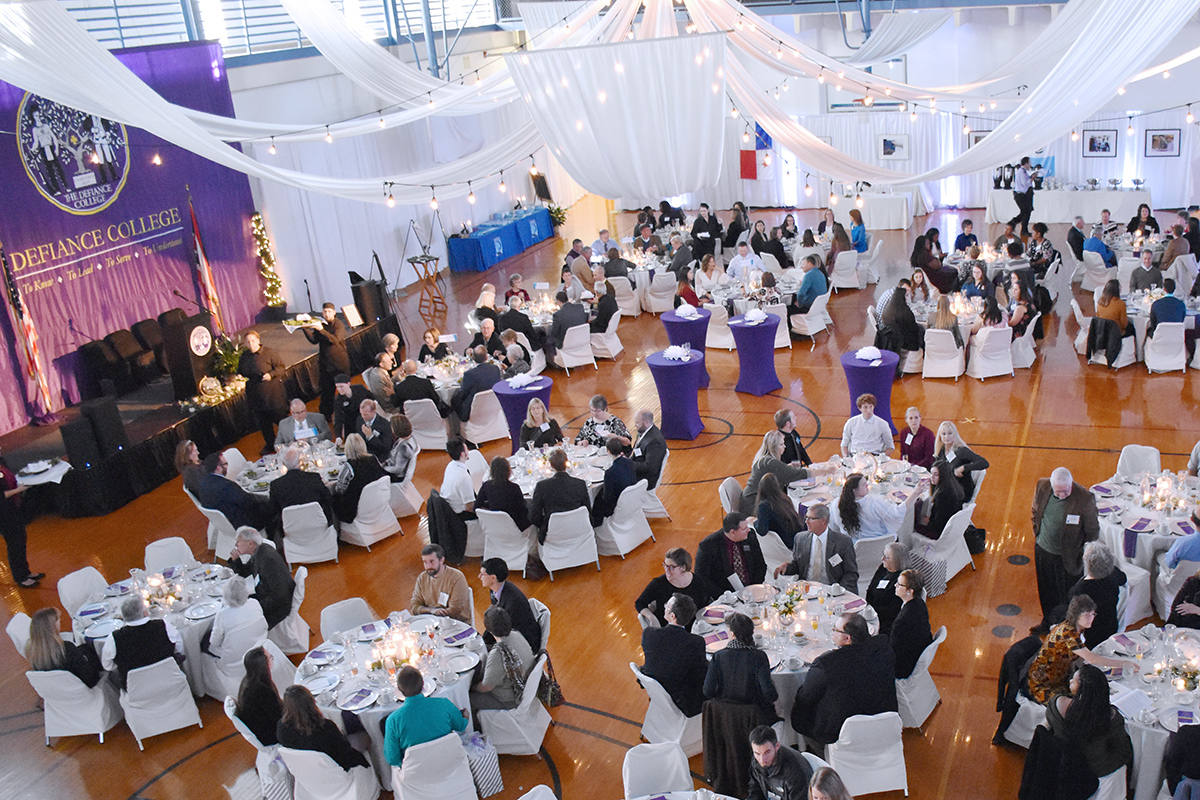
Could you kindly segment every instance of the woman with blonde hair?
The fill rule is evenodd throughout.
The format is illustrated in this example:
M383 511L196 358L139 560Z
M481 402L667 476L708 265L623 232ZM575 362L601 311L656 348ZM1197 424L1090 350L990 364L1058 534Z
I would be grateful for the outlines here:
M423 333L423 343L418 356L418 362L425 362L428 360L439 360L447 357L449 351L445 342L439 342L441 335L439 329L435 327L430 327Z
M346 461L341 467L333 493L333 503L338 519L344 522L352 522L357 514L359 499L364 488L371 482L387 475L377 458L368 451L364 440L360 434L354 433L346 437L345 444Z
M964 442L955 424L950 421L945 421L938 427L934 453L935 466L938 461L947 461L963 490L964 502L973 502L975 483L973 472L986 469L990 466L988 461L971 450Z
M741 496L738 511L749 516L754 512L761 480L766 474L773 474L781 486L786 486L792 482L806 478L811 474L825 474L823 472L802 467L796 467L786 464L782 460L785 444L784 434L778 430L773 430L764 435L762 445L754 457L749 478Z
M81 647L62 639L59 632L60 614L57 608L49 607L36 611L31 620L30 635L26 654L30 663L35 671L67 671L74 675L89 688L96 687L102 676L101 664L94 647L89 644Z
M528 403L526 417L521 427L519 437L519 447L531 449L559 444L565 439L558 422L549 416L542 399L534 397Z
M729 278L717 265L715 258L711 253L703 257L700 264L700 268L695 277L695 291L699 298L711 298L714 290L719 286L729 282Z
M946 330L952 332L956 347L961 349L964 345L957 317L950 308L950 301L948 295L942 295L938 298L936 311L929 321L927 326L929 330Z

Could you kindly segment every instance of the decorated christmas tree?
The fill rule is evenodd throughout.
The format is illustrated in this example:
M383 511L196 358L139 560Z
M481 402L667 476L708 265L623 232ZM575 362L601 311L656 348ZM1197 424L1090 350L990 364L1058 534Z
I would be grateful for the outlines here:
M272 307L284 306L287 302L282 295L282 281L276 269L276 261L272 249L270 239L266 231L262 215L256 212L252 217L252 229L256 244L260 273L264 280L265 286L263 291L265 304Z

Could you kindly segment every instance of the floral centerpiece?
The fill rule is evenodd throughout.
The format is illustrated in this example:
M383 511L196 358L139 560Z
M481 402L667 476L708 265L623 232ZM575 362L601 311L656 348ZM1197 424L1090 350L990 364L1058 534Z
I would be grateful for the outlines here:
M805 598L801 583L792 583L785 589L776 594L770 605L779 613L782 622L785 618L791 618L795 616L799 606ZM788 624L789 619L783 623Z
M215 378L209 377L203 380L210 382L201 384L202 393L191 398L179 402L180 411L185 414L191 415L204 408L218 405L244 392L246 381L244 377L236 374L228 378L222 383Z
M1143 507L1160 511L1170 512L1176 509L1186 509L1188 500L1188 489L1183 479L1177 477L1165 469L1160 476L1153 478L1148 474L1143 476L1137 495L1138 500Z
M137 590L142 596L149 610L167 612L173 610L177 604L182 604L184 595L183 586L166 579L161 573L137 576Z
M1155 675L1161 677L1165 676L1178 691L1194 691L1200 683L1200 667L1195 659L1176 660L1170 657L1162 662L1154 664Z

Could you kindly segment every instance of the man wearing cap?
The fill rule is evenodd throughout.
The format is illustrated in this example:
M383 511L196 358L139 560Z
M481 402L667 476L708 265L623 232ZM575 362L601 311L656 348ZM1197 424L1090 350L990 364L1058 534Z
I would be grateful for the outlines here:
M1083 251L1099 253L1102 257L1106 267L1114 267L1116 264L1116 258L1114 254L1102 240L1101 237L1103 230L1101 224L1096 224L1092 226L1091 236L1083 243Z
M351 384L349 374L341 373L334 376L335 393L334 400L333 433L335 437L344 441L350 433L361 433L360 408L364 400L372 399L371 394L363 385Z
M319 348L318 355L320 397L319 410L327 419L333 411L336 377L340 374L349 373L351 369L349 357L344 340L348 334L347 326L336 316L336 307L328 302L323 305L322 316L323 320L319 327L303 327L304 335L310 343L317 344Z

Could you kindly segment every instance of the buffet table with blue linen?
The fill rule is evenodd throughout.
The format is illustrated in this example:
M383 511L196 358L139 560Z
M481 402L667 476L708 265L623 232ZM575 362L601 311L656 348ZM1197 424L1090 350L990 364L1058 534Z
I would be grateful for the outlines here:
M554 231L548 209L544 206L515 213L512 217L489 221L480 225L467 237L455 237L448 240L449 263L452 271L486 271L505 259L518 255L535 244L551 237Z

